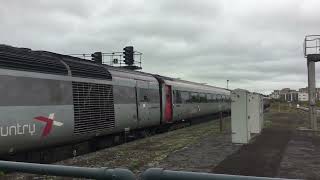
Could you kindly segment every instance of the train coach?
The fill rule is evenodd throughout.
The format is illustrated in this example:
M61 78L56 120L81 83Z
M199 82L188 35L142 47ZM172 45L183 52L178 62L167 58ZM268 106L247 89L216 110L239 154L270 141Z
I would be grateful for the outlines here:
M224 89L197 83L171 78L160 76L155 76L159 79L162 97L162 109L164 109L162 117L164 117L163 120L167 123L198 117L212 114L220 112L230 111L230 92Z
M29 49L0 45L0 116L1 120L0 129L0 154L14 154L18 152L75 143L109 135L117 134L127 131L147 129L153 127L160 127L180 121L230 110L230 91L225 89L163 76L147 73L128 70L104 65L74 57L43 51L33 51Z

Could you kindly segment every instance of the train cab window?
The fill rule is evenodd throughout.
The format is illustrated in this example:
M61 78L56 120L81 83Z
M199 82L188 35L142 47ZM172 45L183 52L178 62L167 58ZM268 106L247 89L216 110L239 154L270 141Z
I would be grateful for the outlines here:
M199 98L198 93L192 92L191 95L191 102L194 103L199 102Z
M160 103L160 97L159 90L157 89L147 89L147 98L148 102L155 103Z
M140 88L139 91L139 102L148 102L149 100L148 93L148 89Z
M136 102L136 98L135 89L134 87L120 86L113 86L114 103L117 104L135 104Z
M189 92L181 91L181 97L182 103L185 103L183 104L190 102L190 93Z
M156 103L160 102L159 91L156 89L150 89L140 88L139 91L139 102L145 102Z
M158 89L151 89L153 90L149 91L151 93L149 93L151 98L150 101L154 103L160 103L160 94Z
M201 93L199 94L200 102L202 103L206 103L207 102L206 95L207 94Z

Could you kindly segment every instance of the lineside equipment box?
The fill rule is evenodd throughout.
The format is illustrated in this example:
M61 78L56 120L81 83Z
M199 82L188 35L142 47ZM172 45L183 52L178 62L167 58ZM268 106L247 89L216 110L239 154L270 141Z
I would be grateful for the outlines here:
M260 133L263 127L263 99L262 95L256 93L252 93L246 90L242 89L235 89L231 94L232 103L231 104L231 117L232 139L232 143L239 143L243 144L248 143L253 135Z

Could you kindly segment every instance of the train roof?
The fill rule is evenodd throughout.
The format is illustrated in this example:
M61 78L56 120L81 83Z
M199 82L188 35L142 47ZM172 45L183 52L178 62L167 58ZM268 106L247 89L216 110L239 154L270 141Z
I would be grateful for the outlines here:
M231 90L224 88L214 86L201 83L194 82L180 79L181 78L174 78L158 75L156 75L166 81L170 81L175 84L184 84L194 86L202 87L204 89L208 89L212 90L213 89L221 91L230 92Z
M112 79L112 74L123 77L130 78L130 74L139 77L143 76L154 79L156 77L166 81L174 82L180 84L188 84L192 86L200 86L204 88L215 88L221 90L230 91L227 89L203 84L160 75L139 71L135 71L119 67L115 67L104 64L98 64L93 61L72 56L60 54L52 52L39 50L33 50L26 48L21 48L0 44L0 67L11 69L45 73L51 74L64 75L68 75L68 70L65 64L67 64L72 72L72 76L88 78L107 79Z

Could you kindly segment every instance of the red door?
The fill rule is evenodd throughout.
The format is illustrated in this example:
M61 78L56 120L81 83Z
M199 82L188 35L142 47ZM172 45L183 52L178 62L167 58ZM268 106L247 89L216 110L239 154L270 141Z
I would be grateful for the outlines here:
M166 122L172 122L172 95L171 86L166 85L165 88L166 99L165 110L165 118Z

